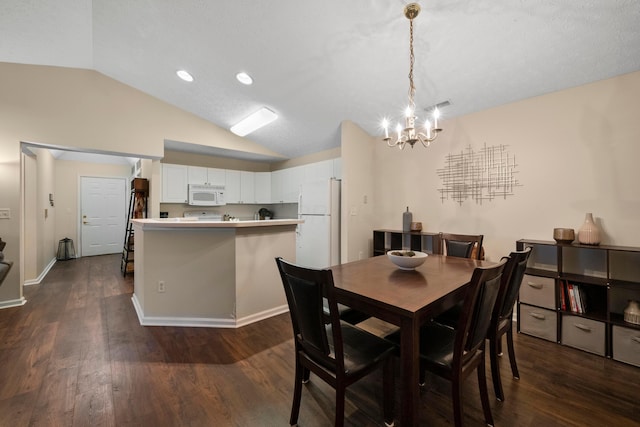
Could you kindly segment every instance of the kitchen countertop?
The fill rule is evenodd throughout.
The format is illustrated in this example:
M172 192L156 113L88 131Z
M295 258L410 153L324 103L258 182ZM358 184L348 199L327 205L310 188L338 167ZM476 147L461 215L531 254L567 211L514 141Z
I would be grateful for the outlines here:
M181 217L177 218L136 219L131 220L133 224L146 229L165 229L188 228L236 228L281 226L292 225L296 225L304 222L303 220L295 219L250 220L240 221L218 221L200 220L196 218L188 218Z

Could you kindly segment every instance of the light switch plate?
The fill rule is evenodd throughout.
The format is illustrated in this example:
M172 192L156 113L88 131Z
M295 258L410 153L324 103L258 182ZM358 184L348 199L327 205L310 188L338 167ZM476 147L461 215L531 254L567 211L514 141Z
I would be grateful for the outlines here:
M0 219L11 219L10 208L0 208Z

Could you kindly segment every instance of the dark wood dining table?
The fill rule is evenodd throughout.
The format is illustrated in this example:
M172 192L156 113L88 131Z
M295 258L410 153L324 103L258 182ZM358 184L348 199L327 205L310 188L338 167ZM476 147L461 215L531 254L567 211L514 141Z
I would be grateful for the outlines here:
M492 264L489 262L430 254L422 265L411 271L398 269L386 256L379 256L343 264L331 267L338 301L353 308L400 327L400 360L401 374L400 378L401 406L399 417L400 426L417 426L419 422L419 329L423 323L454 305L462 299L475 267Z

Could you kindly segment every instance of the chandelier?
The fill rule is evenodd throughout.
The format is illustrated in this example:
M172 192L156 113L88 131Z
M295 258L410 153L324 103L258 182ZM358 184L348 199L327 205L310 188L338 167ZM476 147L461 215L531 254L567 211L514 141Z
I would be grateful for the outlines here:
M404 16L410 20L410 52L409 89L408 96L409 102L405 112L405 122L404 129L399 122L396 127L397 136L393 138L389 136L389 121L385 118L382 123L385 135L383 139L390 147L396 146L402 150L408 143L412 148L419 141L424 147L428 147L432 141L434 141L442 130L438 125L439 112L437 107L433 109L432 122L428 118L424 124L423 131L416 129L415 124L417 118L415 115L415 104L414 100L415 90L413 79L414 53L413 48L413 19L418 16L421 7L416 3L410 3L404 7Z

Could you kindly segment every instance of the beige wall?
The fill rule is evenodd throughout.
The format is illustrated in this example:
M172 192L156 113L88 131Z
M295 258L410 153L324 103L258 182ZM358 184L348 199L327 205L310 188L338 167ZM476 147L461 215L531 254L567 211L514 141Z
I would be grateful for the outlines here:
M640 119L640 71L618 77L510 104L443 122L444 131L430 148L407 148L403 151L389 148L378 138L374 150L373 171L375 214L370 228L402 228L402 212L409 206L415 221L422 221L425 230L484 234L487 256L494 260L514 249L516 240L522 238L552 240L553 227L566 227L579 229L587 212L591 211L604 231L603 243L640 247L640 192L637 187L640 182ZM470 200L460 205L451 200L440 201L438 190L442 185L436 171L444 167L445 155L459 152L469 145L478 151L485 143L489 146L504 144L516 158L518 178L522 186L515 189L515 196L477 204ZM344 140L343 155L344 169L353 173L354 164L370 174L369 168L344 155ZM359 236L349 235L350 239L371 239L370 230L364 230Z
M166 150L162 163L185 165L225 169L252 171L255 172L266 172L270 171L270 167L269 163L234 159L190 153L186 152L181 152Z
M308 155L299 157L294 159L290 159L280 162L273 163L271 166L272 171L284 169L318 162L342 157L341 156L341 148L337 146L337 148L326 150Z
M54 245L55 213L54 207L50 207L49 194L55 194L54 185L55 181L54 176L54 159L48 150L38 149L34 149L36 156L37 169L36 173L35 204L35 213L36 235L37 244L36 249L36 267L38 272L42 272L45 268L55 257L57 247ZM32 254L25 252L25 257L29 257Z
M374 155L375 138L371 137L351 121L344 121L341 127L342 177L342 189L341 254L342 262L357 260L371 256L371 244L372 226L375 222L376 204L374 179L381 171L374 166Z

